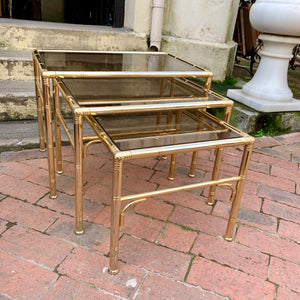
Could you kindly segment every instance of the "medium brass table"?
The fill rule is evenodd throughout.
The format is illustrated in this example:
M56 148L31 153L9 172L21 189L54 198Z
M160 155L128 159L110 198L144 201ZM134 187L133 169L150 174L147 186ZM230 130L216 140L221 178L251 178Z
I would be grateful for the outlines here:
M168 111L168 118L164 121L168 124L171 124L174 118L173 111L185 109L197 109L200 111L212 107L220 107L225 108L224 118L227 120L230 116L233 102L225 97L220 96L185 79L177 78L154 78L113 78L103 79L97 78L93 79L89 78L73 79L53 79L54 87L54 97L56 156L57 170L62 171L62 160L60 130L61 124L65 130L75 152L75 211L76 223L75 225L77 234L83 233L83 194L82 190L83 180L83 160L86 154L87 147L93 143L99 142L99 136L83 136L83 121L85 117L96 115L112 115L116 116L112 120L120 118L120 114L150 112L155 112L156 116L156 125L159 126L162 122L161 117L162 111ZM60 103L67 103L72 111L74 128L74 137L71 133L60 110ZM196 155L193 155L193 159L191 165L191 171L193 176L196 164ZM213 199L214 191L215 187L211 187L211 198ZM175 174L169 173L169 179L173 179ZM218 160L222 158L222 154L218 152ZM217 171L212 175L217 178ZM171 164L176 159L172 158Z
M55 168L58 173L62 173L60 146L56 146L56 168L55 163L53 133L52 104L57 103L54 110L55 120L56 145L60 144L59 124L62 123L75 150L76 164L76 182L82 182L83 141L90 138L83 137L82 128L83 116L105 112L113 113L112 102L118 106L117 113L122 105L123 112L128 108L128 112L137 110L157 110L159 120L159 109L182 107L198 107L203 110L212 107L224 107L224 120L229 122L233 101L215 94L209 91L213 74L206 70L167 53L161 52L96 51L34 50L33 56L40 144L40 149L45 151L45 144L43 118L44 113L47 143L50 198L57 198ZM58 104L60 92L70 106L73 116L75 137L72 139L70 130L66 127ZM82 202L82 191L81 184L76 184L75 196L77 205L76 212L76 233L83 233L82 214L80 207ZM201 88L183 78L203 78L204 88ZM191 167L190 176L194 175L197 153L194 151Z
M110 255L109 274L118 274L119 227L123 225L125 213L131 206L148 198L168 193L205 187L225 186L231 189L231 199L232 203L226 231L224 238L230 241L233 237L236 220L252 149L254 142L253 138L204 111L180 108L172 111L174 117L173 121L169 122L170 110L161 111L161 123L156 123L157 116L156 112L120 114L115 121L115 115L89 115L85 117L95 132L112 156L113 160L113 168L111 210ZM174 174L175 166L175 160L177 153L192 151L198 151L206 149L214 149L220 154L216 155L213 173L218 175L221 162L220 157L224 147L244 146L238 175L224 178L213 177L210 181L202 182L127 196L121 196L123 162L132 159L171 154L171 161L169 174ZM213 204L213 199L209 196L207 204Z

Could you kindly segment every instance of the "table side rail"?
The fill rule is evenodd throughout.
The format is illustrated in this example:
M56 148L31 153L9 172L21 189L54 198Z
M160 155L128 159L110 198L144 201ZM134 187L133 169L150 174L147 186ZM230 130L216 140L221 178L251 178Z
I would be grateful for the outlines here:
M160 104L146 104L122 106L97 107L79 107L76 109L76 113L84 115L94 115L101 114L103 115L121 113L132 113L145 112L149 111L156 112L168 110L196 109L207 108L213 108L224 107L224 103L221 101L212 101L208 104L207 102L195 101L190 102L184 101L186 102L175 102L165 103L164 105Z
M121 202L132 201L133 201L146 198L154 197L166 194L171 193L189 190L199 188L211 186L215 185L216 186L222 185L233 182L237 182L241 180L243 178L240 176L234 176L232 177L231 177L209 181L201 182L193 184L185 185L172 188L168 188L154 191L150 192L128 195L123 197L121 197Z

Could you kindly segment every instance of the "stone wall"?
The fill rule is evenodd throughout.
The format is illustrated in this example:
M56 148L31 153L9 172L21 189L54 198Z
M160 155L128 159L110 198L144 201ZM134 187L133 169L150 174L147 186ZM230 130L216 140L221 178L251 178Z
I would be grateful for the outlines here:
M187 1L177 0L165 0L164 16L162 32L163 33L161 50L168 52L212 71L214 74L214 80L224 80L226 76L231 74L235 56L236 48L236 44L233 40L233 36L239 2L239 0L191 0ZM151 0L127 0L125 14L125 27L137 33L149 35L151 24Z

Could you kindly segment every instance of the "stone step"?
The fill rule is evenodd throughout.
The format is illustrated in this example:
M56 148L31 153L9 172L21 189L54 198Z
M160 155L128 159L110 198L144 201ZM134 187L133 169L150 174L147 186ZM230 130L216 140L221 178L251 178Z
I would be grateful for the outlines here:
M35 92L34 81L9 80L0 80L0 95L1 99L6 98L21 97L28 98L35 97Z
M19 121L4 121L0 122L0 128L1 126L0 135L0 152L4 151L21 149L28 148L39 148L39 133L37 120L21 120ZM95 134L89 125L84 121L83 128L86 135L91 136L95 135ZM73 126L73 119L65 119L66 123L69 129L72 134L74 133ZM61 133L61 139L64 144L69 142L64 130L62 128Z
M36 110L35 89L33 81L9 80L0 80L0 120L12 120L35 119L36 117Z
M33 72L32 51L28 50L10 50L0 49L0 80L33 80L34 77Z
M147 51L147 39L146 35L140 34L121 28L114 28L102 26L96 26L73 24L66 24L50 22L43 22L0 18L0 120L20 120L36 118L36 109L33 78L32 50L37 49L91 50L130 50Z
M0 121L32 120L37 118L37 111L35 90L34 81L8 80L0 80ZM62 102L61 109L62 113L66 116L71 116L70 109L66 103L67 102Z
M5 49L27 50L40 49L54 49L77 50L136 50L147 51L147 38L145 34L138 34L123 28L115 28L104 26L97 26L74 24L70 24L50 22L45 22L0 18L0 48Z

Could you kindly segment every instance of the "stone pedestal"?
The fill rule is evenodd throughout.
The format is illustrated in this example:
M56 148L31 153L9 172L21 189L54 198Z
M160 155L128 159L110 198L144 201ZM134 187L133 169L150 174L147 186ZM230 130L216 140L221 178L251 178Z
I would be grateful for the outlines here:
M300 111L300 100L293 99L293 95L288 85L287 76L289 61L292 57L292 51L295 46L300 43L300 0L257 0L250 10L250 21L252 26L257 30L264 33L259 36L263 43L263 49L260 53L261 57L261 61L255 74L251 81L244 85L241 90L228 90L227 96L256 110L262 112L275 112Z
M264 46L261 52L261 60L255 75L250 82L246 83L241 90L228 90L227 95L230 98L246 105L260 112L273 112L296 111L300 111L300 100L293 99L293 95L288 85L287 76L289 61L292 57L292 50L294 46L300 43L300 38L267 34L262 34L258 37L263 41Z

